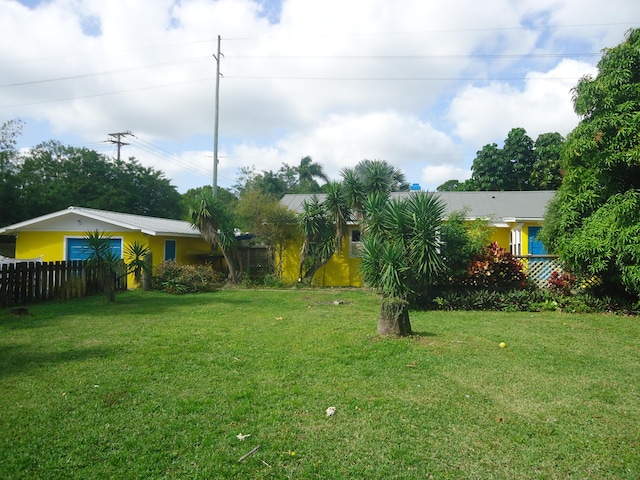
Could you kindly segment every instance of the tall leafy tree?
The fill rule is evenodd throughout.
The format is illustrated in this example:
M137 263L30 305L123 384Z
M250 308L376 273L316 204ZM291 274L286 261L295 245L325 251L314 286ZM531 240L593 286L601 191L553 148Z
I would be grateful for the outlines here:
M184 217L180 204L180 195L163 173L142 165L132 158L127 161L115 161L90 149L65 146L58 141L49 141L38 145L22 156L18 174L20 182L20 202L23 207L26 218L42 215L74 205L144 215L173 218Z
M510 189L513 176L512 165L505 157L503 150L499 148L496 143L486 145L477 153L472 165L472 176L467 185L467 190L472 190L489 191L494 190L501 191Z
M525 129L521 128L514 128L509 132L504 144L503 151L504 157L510 166L510 169L512 173L511 178L505 178L506 190L532 190L530 180L531 174L535 160L534 148L534 142L526 133Z
M636 298L640 296L640 173L640 28L628 31L624 41L616 47L604 50L596 78L587 75L581 79L573 91L574 109L582 118L579 124L568 136L561 155L563 182L547 212L541 238L551 252L559 254L574 272L599 277L610 291L617 292L625 291Z
M18 159L18 153L16 149L17 139L21 134L24 123L18 119L14 119L3 123L0 127L0 206L0 226L9 225L25 218L23 211L23 205L19 202L20 192L20 185Z
M296 220L295 214L280 203L277 197L267 195L257 190L249 190L243 192L235 207L234 212L239 227L256 235L256 240L267 247L273 273L277 276L282 276L282 263L284 256L284 251L289 243L293 241L295 236Z
M378 323L378 333L404 336L412 333L408 310L409 299L427 288L442 267L442 260L439 254L440 241L439 233L445 206L433 193L414 193L407 198L387 201L381 193L370 195L365 202L366 220L363 238L363 252L361 270L364 282L378 291L382 297L381 311Z
M452 179L438 187L438 191L490 191L537 190L556 189L562 181L560 173L559 162L560 150L564 141L563 137L557 133L542 133L534 143L523 128L513 128L509 132L501 149L494 143L485 145L476 155L472 165L472 177L463 183Z
M562 175L560 161L560 154L565 140L563 136L556 132L541 133L536 140L534 146L535 155L536 159L531 173L530 182L532 189L537 190L557 190L560 186L562 182Z

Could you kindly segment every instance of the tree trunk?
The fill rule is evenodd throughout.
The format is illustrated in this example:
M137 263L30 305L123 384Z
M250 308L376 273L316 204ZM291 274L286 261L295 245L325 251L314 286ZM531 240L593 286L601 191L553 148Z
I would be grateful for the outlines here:
M228 251L224 248L220 247L222 253L228 268L230 281L234 285L238 283L238 273L236 269L235 262L231 257Z
M115 301L115 281L116 283L115 274L114 270L106 269L103 275L103 285L105 296L106 294L107 301L111 302Z
M410 324L408 308L409 305L407 301L399 298L383 298L382 303L377 332L381 335L388 335L407 336L412 334L411 324Z
M142 286L144 290L151 290L153 287L152 282L153 284L153 268L152 270L153 260L152 253L150 252L144 256L144 261L147 267L143 269L142 280Z

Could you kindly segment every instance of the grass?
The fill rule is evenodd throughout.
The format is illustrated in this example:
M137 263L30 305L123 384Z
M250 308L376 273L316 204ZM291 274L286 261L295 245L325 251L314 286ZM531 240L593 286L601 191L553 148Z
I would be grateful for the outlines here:
M414 337L398 339L375 336L379 299L366 290L301 290L279 291L226 290L207 294L178 296L138 291L120 294L112 305L99 297L29 307L29 317L16 317L0 309L0 478L156 479L195 478L381 478L512 479L589 478L634 479L640 477L640 322L632 317L538 313L411 312ZM324 415L329 405L337 407L334 417ZM258 445L259 449L241 462L237 460ZM252 435L242 442L235 437L240 433Z

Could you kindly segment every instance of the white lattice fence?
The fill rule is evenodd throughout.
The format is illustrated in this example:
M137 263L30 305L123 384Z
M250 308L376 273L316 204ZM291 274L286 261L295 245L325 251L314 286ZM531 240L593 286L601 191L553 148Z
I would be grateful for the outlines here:
M521 263L522 263L528 279L536 284L539 288L546 288L549 286L548 282L553 272L563 273L563 269L557 256L549 255L529 255L527 256L517 256Z

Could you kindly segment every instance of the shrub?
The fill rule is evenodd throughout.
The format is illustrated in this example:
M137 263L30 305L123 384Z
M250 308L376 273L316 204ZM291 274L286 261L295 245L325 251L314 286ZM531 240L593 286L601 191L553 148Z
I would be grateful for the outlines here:
M576 282L576 278L574 275L567 273L560 273L557 271L553 271L548 281L549 287L551 291L560 295L569 296Z
M526 285L526 277L522 265L515 257L495 242L491 244L483 248L479 254L470 262L468 269L468 278L463 282L470 286L487 288L493 290L506 290L518 288L524 288Z
M175 294L194 293L199 292L210 291L220 287L223 284L224 274L215 270L209 265L201 265L197 266L189 265L178 265L172 260L161 263L155 270L154 281L154 288Z

